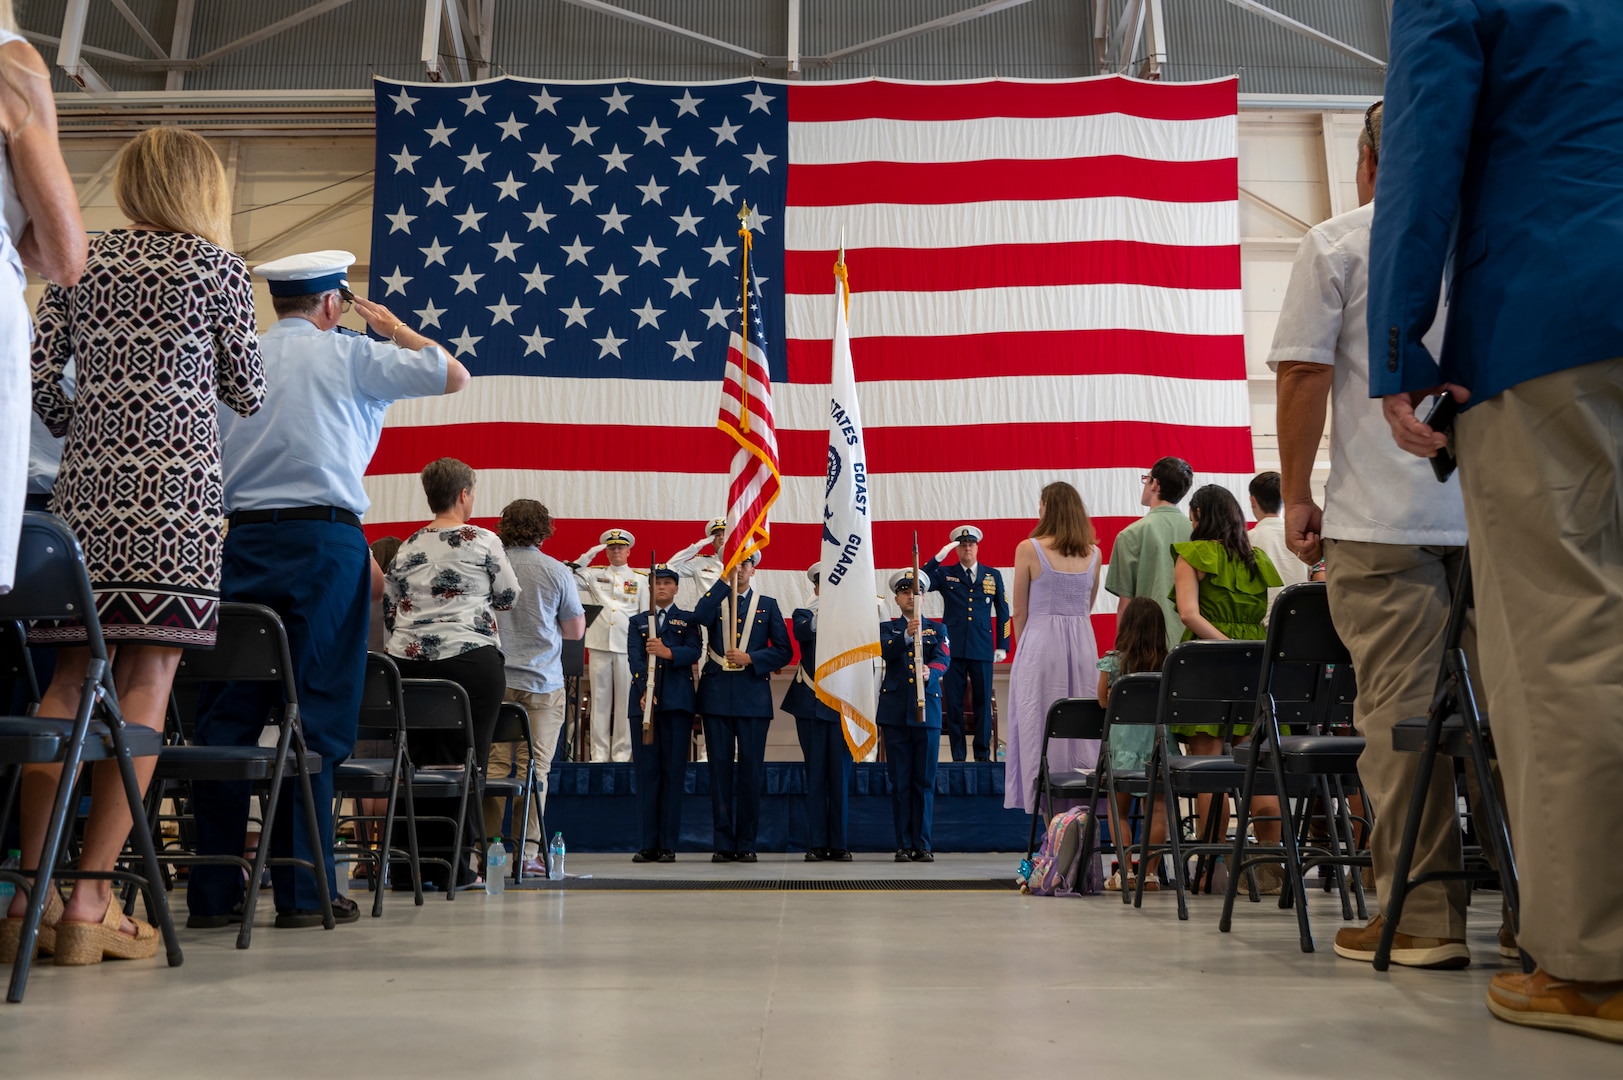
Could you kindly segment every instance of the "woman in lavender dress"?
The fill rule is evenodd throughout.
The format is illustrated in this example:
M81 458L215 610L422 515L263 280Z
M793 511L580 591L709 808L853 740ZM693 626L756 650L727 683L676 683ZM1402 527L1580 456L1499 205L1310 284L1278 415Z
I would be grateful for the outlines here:
M1097 648L1090 616L1099 585L1095 531L1079 494L1069 483L1055 482L1043 488L1036 530L1016 548L1012 607L1017 651L1011 674L1005 806L1032 812L1047 710L1056 699L1094 696L1097 691ZM1049 749L1050 768L1055 771L1094 766L1098 753L1098 741L1053 742Z

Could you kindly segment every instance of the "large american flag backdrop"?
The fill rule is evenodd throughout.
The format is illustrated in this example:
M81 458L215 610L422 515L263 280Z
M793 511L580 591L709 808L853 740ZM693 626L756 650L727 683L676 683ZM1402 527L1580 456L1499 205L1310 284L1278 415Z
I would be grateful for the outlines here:
M1186 457L1202 482L1222 482L1243 495L1253 465L1243 352L1238 211L1236 81L1168 85L1108 77L1070 81L770 83L564 83L509 79L462 85L377 83L377 159L370 296L454 351L476 377L461 395L395 404L367 479L370 535L405 534L429 517L416 474L432 458L455 455L479 470L477 514L486 521L517 496L543 500L559 522L548 550L570 559L613 525L637 534L633 563L689 545L724 508L732 441L715 426L730 328L738 329L739 210L750 206L784 480L760 581L789 608L810 598L803 569L818 558L824 488L835 250L845 230L852 344L865 421L880 567L909 563L913 530L932 553L961 521L983 528L982 564L1007 567L1034 523L1041 486L1065 478L1080 490L1105 544L1139 515L1140 474L1162 454ZM1107 648L1115 601L1101 591L1097 628Z

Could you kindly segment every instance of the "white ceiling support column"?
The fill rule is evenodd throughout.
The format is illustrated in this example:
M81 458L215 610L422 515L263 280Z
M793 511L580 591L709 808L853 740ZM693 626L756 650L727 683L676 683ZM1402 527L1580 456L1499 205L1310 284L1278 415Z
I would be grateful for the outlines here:
M177 0L168 59L177 61L185 59L189 55L190 39L195 15L195 0ZM184 89L185 71L176 67L166 72L165 87L166 91L180 91Z
M1095 68L1096 73L1102 73L1108 69L1111 35L1111 29L1109 19L1111 0L1093 0L1093 37Z
M1148 80L1160 80L1162 72L1162 68L1167 61L1167 41L1163 11L1163 0L1147 0L1145 7L1145 32L1147 43L1147 52L1138 73L1139 77Z
M1321 135L1326 172L1326 179L1330 216L1335 217L1354 208L1345 197L1345 181L1348 177L1343 163L1336 132L1336 114L1326 111L1320 113Z
M1127 0L1114 36L1114 60L1112 65L1117 73L1127 74L1138 51L1144 28L1145 10L1144 0Z
M1290 17L1257 0L1226 0L1231 4L1345 55L1384 70L1387 66L1386 62L1315 28Z
M168 60L168 54L144 24L133 12L128 5L127 0L111 0L111 3L155 57L161 60Z
M801 26L801 0L787 0L787 78L794 80L802 78L800 48Z
M479 64L476 78L489 79L493 73L493 37L496 0L468 0L478 4L478 14L477 27Z
M834 61L913 37L978 19L1030 2L1030 0L992 0L986 3L850 46L833 51L820 58L825 61ZM566 0L577 3L581 0Z
M700 42L747 57L760 64L764 59L756 50L749 49L648 16L621 8L604 0L563 0L572 5Z
M57 60L60 67L74 82L87 91L101 93L109 92L111 88L82 57L83 36L90 0L69 0L65 9L63 26Z
M421 58L429 81L438 82L443 80L439 57L439 39L444 0L424 0Z
M446 0L443 9L443 18L451 59L458 82L466 82L471 78L472 68L469 60L468 37L464 32L465 13L460 0Z

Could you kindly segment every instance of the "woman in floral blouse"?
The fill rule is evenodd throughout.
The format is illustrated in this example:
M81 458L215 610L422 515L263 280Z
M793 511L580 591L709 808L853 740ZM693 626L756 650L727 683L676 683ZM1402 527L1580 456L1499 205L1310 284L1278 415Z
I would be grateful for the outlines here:
M447 679L462 685L469 697L480 780L471 793L466 821L481 822L482 779L506 682L495 611L512 609L520 586L497 535L472 524L476 474L466 463L445 457L423 468L422 482L434 519L402 544L385 576L384 621L390 633L387 648L404 678ZM420 732L411 734L409 748L415 765L462 764L465 745L456 733ZM418 827L422 855L447 858L453 846L452 826L425 821ZM434 807L435 800L418 800L418 815L455 817L455 805ZM424 866L425 883L444 884L443 871ZM472 871L464 870L462 883L473 883ZM411 887L401 874L396 883Z

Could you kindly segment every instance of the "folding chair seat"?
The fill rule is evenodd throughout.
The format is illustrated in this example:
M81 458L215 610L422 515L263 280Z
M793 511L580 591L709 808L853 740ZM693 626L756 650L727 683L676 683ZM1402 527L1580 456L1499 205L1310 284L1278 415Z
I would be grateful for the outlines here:
M296 858L269 858L270 837L281 803L285 779L292 778L304 805L310 850L323 851L309 775L322 769L321 757L305 748L289 647L282 621L275 611L264 605L222 602L219 607L215 648L184 650L176 674L172 713L172 733L183 741L163 747L148 798L150 826L156 836L160 823L157 811L170 785L214 781L247 781L263 795L261 839L252 861L237 853L186 854L165 850L162 862L181 865L231 865L243 868L249 875L236 947L248 949L265 870L268 865L298 866L313 872L325 929L335 925L324 865ZM278 699L268 709L263 723L278 730L275 746L200 745L190 742L195 724L197 703L204 684L259 683L274 685Z
M1021 877L1029 876L1036 841L1038 820L1053 821L1053 800L1061 799L1092 802L1100 793L1097 769L1069 769L1056 772L1051 768L1048 757L1050 744L1053 739L1076 740L1101 740L1104 733L1104 710L1095 699L1067 698L1054 701L1047 711L1038 773L1033 782L1033 805L1027 851L1021 865ZM1082 841L1081 864L1086 869L1095 853L1098 825L1096 815L1090 815L1088 830Z
M406 855L413 883L415 904L420 907L424 902L411 788L400 781L409 772L404 723L404 692L398 668L389 656L379 653L368 653L358 723L358 740L389 744L387 757L348 758L334 769L334 797L340 809L345 798L357 802L357 813L341 817L335 810L335 824L352 823L361 829L370 826L376 833L374 842L342 846L335 854L340 862L363 861L371 870L369 886L373 891L372 917L381 917L390 857ZM403 851L390 846L402 795L407 807L407 848ZM367 797L386 800L385 811L382 816L360 812L359 801Z
M156 755L161 733L125 723L120 711L105 643L96 614L95 599L77 539L64 523L50 515L30 511L23 516L14 589L0 597L0 621L10 625L29 620L77 619L86 626L90 659L76 716L71 720L0 716L0 765L61 763L62 770L53 801L38 868L30 873L0 869L0 878L30 891L7 1000L20 1003L25 993L46 898L56 879L101 878L136 886L144 896L148 916L162 934L169 966L179 966L184 960L170 914L151 837L144 829L132 829L131 841L142 872L119 870L101 874L58 867L74 811L81 764L88 761L116 760L132 818L138 819L144 807L132 758Z
M539 774L528 711L516 702L504 702L500 707L492 739L493 744L510 743L528 747L527 767L521 776L517 764L520 755L514 754L514 775L510 777L494 777L487 772L484 782L485 797L511 800L515 853L511 861L513 882L521 884L525 847L528 840L528 817L532 801L540 801L546 780ZM538 818L542 842L545 837L545 823L543 814Z
M454 827L451 858L418 855L418 862L446 866L448 873L446 890L447 900L455 900L464 851L470 795L477 790L478 770L469 699L463 687L447 679L405 679L401 681L403 706L402 721L407 746L405 780L408 790L408 831L425 821L449 824ZM413 749L413 734L429 735L447 757L459 758L458 762L426 764L417 759L422 756ZM456 800L454 815L426 815L415 812L415 801L426 798Z

